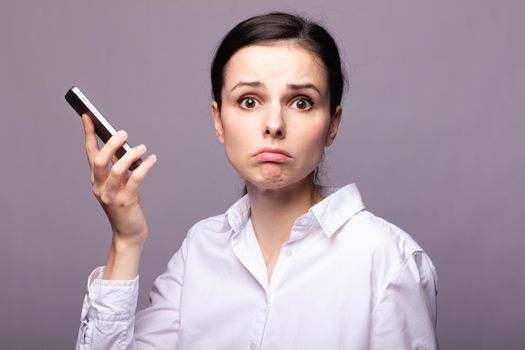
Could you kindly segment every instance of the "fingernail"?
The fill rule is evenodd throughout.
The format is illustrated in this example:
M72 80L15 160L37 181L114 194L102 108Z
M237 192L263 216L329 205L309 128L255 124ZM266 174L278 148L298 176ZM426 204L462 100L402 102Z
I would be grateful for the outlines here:
M120 137L124 137L126 134L127 133L123 130L121 130L117 132L117 136Z
M143 144L140 145L136 147L138 149L136 150L142 151L146 149L146 146Z

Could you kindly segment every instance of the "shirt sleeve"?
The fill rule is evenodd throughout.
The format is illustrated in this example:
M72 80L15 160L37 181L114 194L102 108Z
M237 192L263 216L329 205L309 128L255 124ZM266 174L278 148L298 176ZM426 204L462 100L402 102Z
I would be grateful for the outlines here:
M138 295L138 276L133 280L126 281L104 280L100 279L103 273L103 267L96 268L88 279L88 291L83 303L80 328L76 346L76 350L98 349L176 349L180 324L180 300L184 270L184 263L187 247L185 238L181 248L173 256L169 262L167 270L156 279L150 295L150 305L146 308L135 314Z
M416 349L421 350L438 349L436 330L437 316L437 277L435 269L429 257L422 250L413 253L405 260L388 281L378 297L377 304L374 309L372 319L371 349Z
M126 349L125 344L129 343L129 338L133 336L134 313L135 314L138 292L138 276L132 280L106 280L100 279L104 271L104 267L99 267L91 273L88 279L87 293L84 299L81 316L81 323L78 335L76 349L80 350L93 349Z

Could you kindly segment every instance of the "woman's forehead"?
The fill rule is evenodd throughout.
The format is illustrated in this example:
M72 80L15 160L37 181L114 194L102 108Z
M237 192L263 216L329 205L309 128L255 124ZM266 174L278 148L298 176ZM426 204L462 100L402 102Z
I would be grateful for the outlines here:
M282 84L312 84L318 87L322 91L326 90L327 86L327 72L321 60L316 54L305 48L293 40L280 41L247 46L237 51L230 59L225 67L224 74L224 89L229 91L241 82L259 82L263 85Z

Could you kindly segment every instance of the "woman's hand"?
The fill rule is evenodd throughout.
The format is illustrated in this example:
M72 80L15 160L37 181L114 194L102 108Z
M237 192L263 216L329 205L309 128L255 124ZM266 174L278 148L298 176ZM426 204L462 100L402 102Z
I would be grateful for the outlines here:
M84 114L82 118L85 134L85 148L90 168L92 188L94 195L100 203L110 222L113 235L113 239L106 269L113 266L116 255L126 256L132 260L136 260L137 268L141 251L148 234L147 226L140 198L139 187L146 176L156 162L156 155L150 155L129 175L128 170L129 166L146 153L145 145L140 145L127 152L120 160L116 158L115 153L126 141L127 135L124 131L120 131L109 140L103 147L99 150L93 123L88 115ZM109 277L109 271L105 271L105 277ZM129 272L133 275L134 268Z

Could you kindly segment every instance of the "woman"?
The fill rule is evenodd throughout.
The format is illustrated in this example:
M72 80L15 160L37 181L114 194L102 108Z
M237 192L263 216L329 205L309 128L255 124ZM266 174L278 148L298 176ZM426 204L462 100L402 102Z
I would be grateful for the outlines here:
M224 146L229 161L245 181L247 193L223 214L200 221L192 227L182 245L169 262L167 271L157 278L150 295L151 305L135 315L138 287L137 273L141 253L148 231L140 202L139 186L157 159L151 155L128 176L128 166L147 151L144 146L136 147L108 168L116 150L127 139L124 132L114 137L99 151L89 117L83 118L94 193L110 220L113 238L106 265L95 270L89 278L77 348L84 349L122 348L161 349L433 349L438 347L435 333L436 315L436 275L431 260L407 233L365 210L355 183L338 189L317 185L315 176L325 148L330 147L336 136L342 113L341 103L344 81L337 45L322 27L300 17L282 13L272 13L242 21L226 35L217 51L212 67L213 99L211 109L217 137Z

